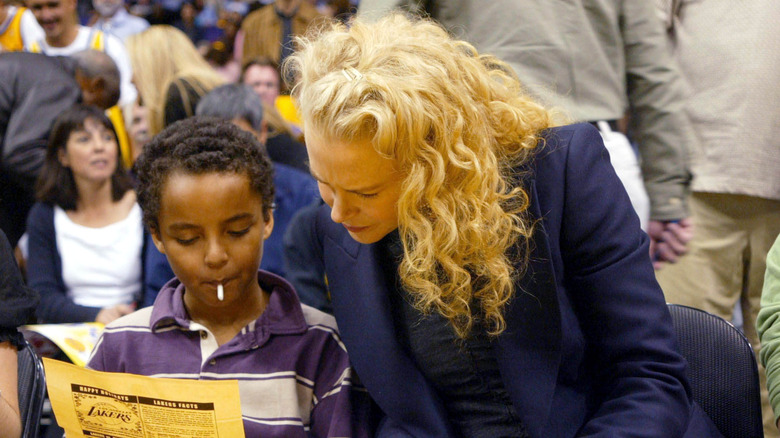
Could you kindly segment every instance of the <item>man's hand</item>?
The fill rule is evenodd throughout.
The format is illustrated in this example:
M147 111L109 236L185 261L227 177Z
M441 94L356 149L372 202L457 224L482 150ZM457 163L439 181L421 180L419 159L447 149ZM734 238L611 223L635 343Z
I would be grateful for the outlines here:
M678 221L650 221L648 225L648 233L651 239L650 248L650 253L653 263L655 269L660 269L665 262L671 263L675 263L679 257L687 252L687 244L691 239L693 235L694 229L690 218L685 218Z
M127 314L131 313L135 310L135 306L126 304L120 304L112 307L108 307L101 309L96 318L96 322L106 325L118 318Z

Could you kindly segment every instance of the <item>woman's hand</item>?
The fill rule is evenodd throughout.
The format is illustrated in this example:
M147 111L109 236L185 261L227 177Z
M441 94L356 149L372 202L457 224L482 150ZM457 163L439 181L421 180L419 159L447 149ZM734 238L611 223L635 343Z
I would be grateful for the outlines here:
M132 313L135 309L135 305L124 304L120 304L115 306L103 308L98 314L95 321L106 325L122 316Z

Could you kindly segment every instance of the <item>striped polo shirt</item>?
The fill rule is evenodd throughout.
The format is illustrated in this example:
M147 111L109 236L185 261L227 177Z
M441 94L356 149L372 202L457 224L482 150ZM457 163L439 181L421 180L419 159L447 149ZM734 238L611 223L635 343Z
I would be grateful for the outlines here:
M100 371L121 372L157 377L211 380L238 379L244 428L247 437L338 437L369 436L368 414L370 401L365 390L354 381L346 350L339 336L333 317L300 303L291 285L281 278L266 271L259 271L258 278L261 287L271 294L268 306L259 318L246 326L230 341L218 347L213 334L204 326L190 320L183 302L184 286L175 278L163 287L153 305L116 320L107 326L92 353L87 367Z

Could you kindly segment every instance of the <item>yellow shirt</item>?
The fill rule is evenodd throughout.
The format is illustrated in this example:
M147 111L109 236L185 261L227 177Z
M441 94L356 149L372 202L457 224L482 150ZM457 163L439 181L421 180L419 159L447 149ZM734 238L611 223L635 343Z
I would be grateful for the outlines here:
M105 47L104 40L104 34L101 30L93 30L90 35L90 39L89 48L95 50L103 52ZM40 41L36 41L31 44L28 50L33 53L43 53L43 48Z
M289 95L281 95L276 98L275 105L277 110L282 117L290 126L296 135L300 135L302 128L302 122L299 117L295 103Z
M24 44L21 31L21 20L26 8L17 8L14 15L8 17L9 21L5 29L0 28L0 43L1 51L7 51L11 52L16 51L22 51L24 47ZM8 12L11 12L10 7Z

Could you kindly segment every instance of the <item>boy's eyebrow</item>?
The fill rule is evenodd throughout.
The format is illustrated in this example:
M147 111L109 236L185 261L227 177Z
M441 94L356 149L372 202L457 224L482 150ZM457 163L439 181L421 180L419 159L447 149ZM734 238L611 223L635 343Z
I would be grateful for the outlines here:
M183 223L175 223L168 226L168 229L173 231L186 230L198 228L197 226L193 224Z
M249 213L240 213L230 218L224 222L229 223L237 221L244 219L251 218L253 217L253 215Z
M172 231L178 231L194 229L200 228L200 226L194 224L186 223L175 223L168 226L168 229ZM254 216L250 213L240 213L236 215L225 220L224 223L230 223L249 218L251 219Z

